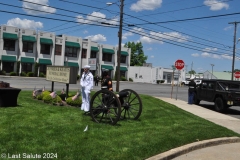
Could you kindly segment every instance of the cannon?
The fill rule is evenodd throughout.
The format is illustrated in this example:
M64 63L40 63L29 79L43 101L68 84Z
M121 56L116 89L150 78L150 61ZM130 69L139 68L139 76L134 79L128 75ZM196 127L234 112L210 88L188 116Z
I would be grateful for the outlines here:
M95 122L100 123L108 123L112 125L115 125L119 120L126 119L131 119L136 120L140 117L142 110L142 102L139 95L134 91L130 89L125 89L116 94L104 88L102 88L102 90L97 91L92 97L90 101L90 115Z

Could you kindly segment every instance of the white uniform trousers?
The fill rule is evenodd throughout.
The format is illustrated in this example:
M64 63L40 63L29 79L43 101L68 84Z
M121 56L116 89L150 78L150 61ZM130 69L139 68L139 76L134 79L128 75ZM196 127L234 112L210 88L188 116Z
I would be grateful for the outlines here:
M82 101L81 110L85 110L83 111L88 112L90 109L90 91L84 87L82 87Z

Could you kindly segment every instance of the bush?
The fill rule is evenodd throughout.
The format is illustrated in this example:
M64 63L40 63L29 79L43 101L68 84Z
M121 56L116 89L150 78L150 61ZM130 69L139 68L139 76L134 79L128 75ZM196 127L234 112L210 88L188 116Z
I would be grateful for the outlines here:
M2 70L0 71L0 75L6 75L6 72Z
M77 99L73 101L72 98L73 97L69 97L66 99L66 103L69 105L74 106L80 106L82 102L81 96L80 95L78 99L77 97Z
M17 73L15 72L10 72L10 76L17 76Z
M62 105L62 98L61 100L60 96L57 95L53 100L52 98L52 103L54 104L58 104Z
M133 79L131 78L129 78L129 81L133 82Z
M166 80L157 80L157 84L162 83L166 82L164 81Z
M51 93L49 91L46 91L42 92L43 97L49 95Z
M44 73L40 72L39 75L39 77L45 77Z
M43 98L43 94L40 94L39 96L38 94L36 98L39 100L42 100Z
M80 78L80 75L77 75L77 80L81 79Z
M121 76L121 81L126 81L126 78L123 76Z
M25 77L26 76L28 75L24 72L21 72L20 75L21 76Z
M53 97L52 99L51 95L46 95L42 97L44 98L43 99L44 103L52 103L53 101Z
M33 77L34 75L34 73L32 72L28 72L27 75L29 77Z

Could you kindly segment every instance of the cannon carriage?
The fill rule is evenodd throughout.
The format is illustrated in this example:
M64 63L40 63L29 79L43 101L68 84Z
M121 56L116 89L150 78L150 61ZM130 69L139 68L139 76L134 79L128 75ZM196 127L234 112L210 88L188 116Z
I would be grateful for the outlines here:
M92 97L90 103L90 114L93 120L98 123L108 123L114 125L120 120L123 119L131 119L136 120L140 117L142 110L142 102L138 94L134 91L130 89L125 89L116 94L115 93L110 91L105 88L102 87L102 89L96 92Z

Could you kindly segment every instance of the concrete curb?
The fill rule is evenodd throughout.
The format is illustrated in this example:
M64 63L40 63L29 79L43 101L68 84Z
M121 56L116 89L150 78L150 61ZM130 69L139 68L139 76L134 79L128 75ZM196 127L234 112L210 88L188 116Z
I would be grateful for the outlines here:
M240 142L240 138L238 137L222 137L224 138L219 138L207 140L196 142L189 144L173 149L170 150L154 156L147 159L145 160L169 160L179 156L190 152L195 150L204 148L218 145L232 143L236 143Z

